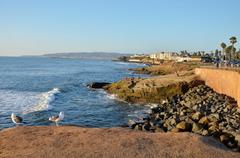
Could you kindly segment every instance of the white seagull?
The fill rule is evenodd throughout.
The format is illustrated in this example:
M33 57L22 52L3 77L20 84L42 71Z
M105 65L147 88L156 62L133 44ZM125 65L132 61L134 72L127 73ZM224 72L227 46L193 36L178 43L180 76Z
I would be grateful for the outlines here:
M13 113L11 115L12 122L16 124L17 125L21 124L23 120L21 117L17 116Z
M51 116L49 119L49 121L55 122L56 124L56 126L58 126L58 122L62 121L64 118L64 112L60 112L58 116Z

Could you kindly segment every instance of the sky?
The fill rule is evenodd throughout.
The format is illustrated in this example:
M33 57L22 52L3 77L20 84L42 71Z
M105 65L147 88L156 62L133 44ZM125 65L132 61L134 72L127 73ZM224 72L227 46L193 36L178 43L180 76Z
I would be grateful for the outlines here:
M240 39L240 0L0 0L0 56L39 55L48 53L69 52L88 52L99 51L110 52L133 53L149 53L157 51L179 51L183 50L194 51L203 50L208 51L222 48L218 45L222 42L229 44L229 38L234 35ZM238 49L240 45L237 44Z

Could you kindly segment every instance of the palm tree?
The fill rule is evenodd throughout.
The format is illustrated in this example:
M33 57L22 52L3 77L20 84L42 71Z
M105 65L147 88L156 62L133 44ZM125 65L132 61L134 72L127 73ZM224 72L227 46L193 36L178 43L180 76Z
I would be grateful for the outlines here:
M221 44L222 50L223 48L222 52L223 60L227 59L226 58L225 49L227 45L223 42Z
M230 39L229 38L230 42L232 44L231 53L230 61L232 57L234 58L235 57L235 53L233 52L234 50L234 44L237 43L237 38L234 36L233 35Z

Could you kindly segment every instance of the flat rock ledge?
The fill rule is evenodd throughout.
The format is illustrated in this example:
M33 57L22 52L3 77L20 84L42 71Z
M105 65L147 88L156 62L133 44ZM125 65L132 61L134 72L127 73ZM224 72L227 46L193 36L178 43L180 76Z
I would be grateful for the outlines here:
M174 133L170 132L166 133L150 133L121 128L84 128L69 126L54 127L52 126L33 126L31 127L19 127L2 130L0 133L0 158L9 158L16 157L20 158L25 157L32 157L36 158L41 157L56 157L61 158L66 157L70 158L89 157L102 157L106 158L110 157L123 158L127 157L130 158L153 158L157 157L166 158L172 158L179 157L186 158L190 157L199 158L240 158L240 153L231 151L222 144L210 137L204 137L191 133Z
M195 75L191 75L180 77L176 77L176 75L166 75L164 76L153 77L147 78L126 78L114 83L104 86L104 88L108 93L116 95L118 99L131 103L147 104L150 103L160 103L164 100L170 97L186 93L189 89L194 87L200 85L204 84L204 81L199 80L197 76Z

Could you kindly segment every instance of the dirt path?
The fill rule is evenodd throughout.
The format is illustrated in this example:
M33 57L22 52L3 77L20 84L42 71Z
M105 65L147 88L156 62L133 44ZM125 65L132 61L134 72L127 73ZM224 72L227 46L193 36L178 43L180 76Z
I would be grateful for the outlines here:
M190 157L193 158L221 158L240 158L240 153L236 153L229 150L212 138L204 137L189 133L147 133L128 129L118 128L98 129L100 128L84 128L67 126L61 127L48 127L44 126L42 127L19 127L10 129L6 129L0 132L0 157L3 158L17 157L19 158L23 157L46 158L52 157L56 158L66 157L70 158L74 157L79 158L84 157L110 157L133 158L143 157L150 158L154 157L169 158L173 157L184 158Z

